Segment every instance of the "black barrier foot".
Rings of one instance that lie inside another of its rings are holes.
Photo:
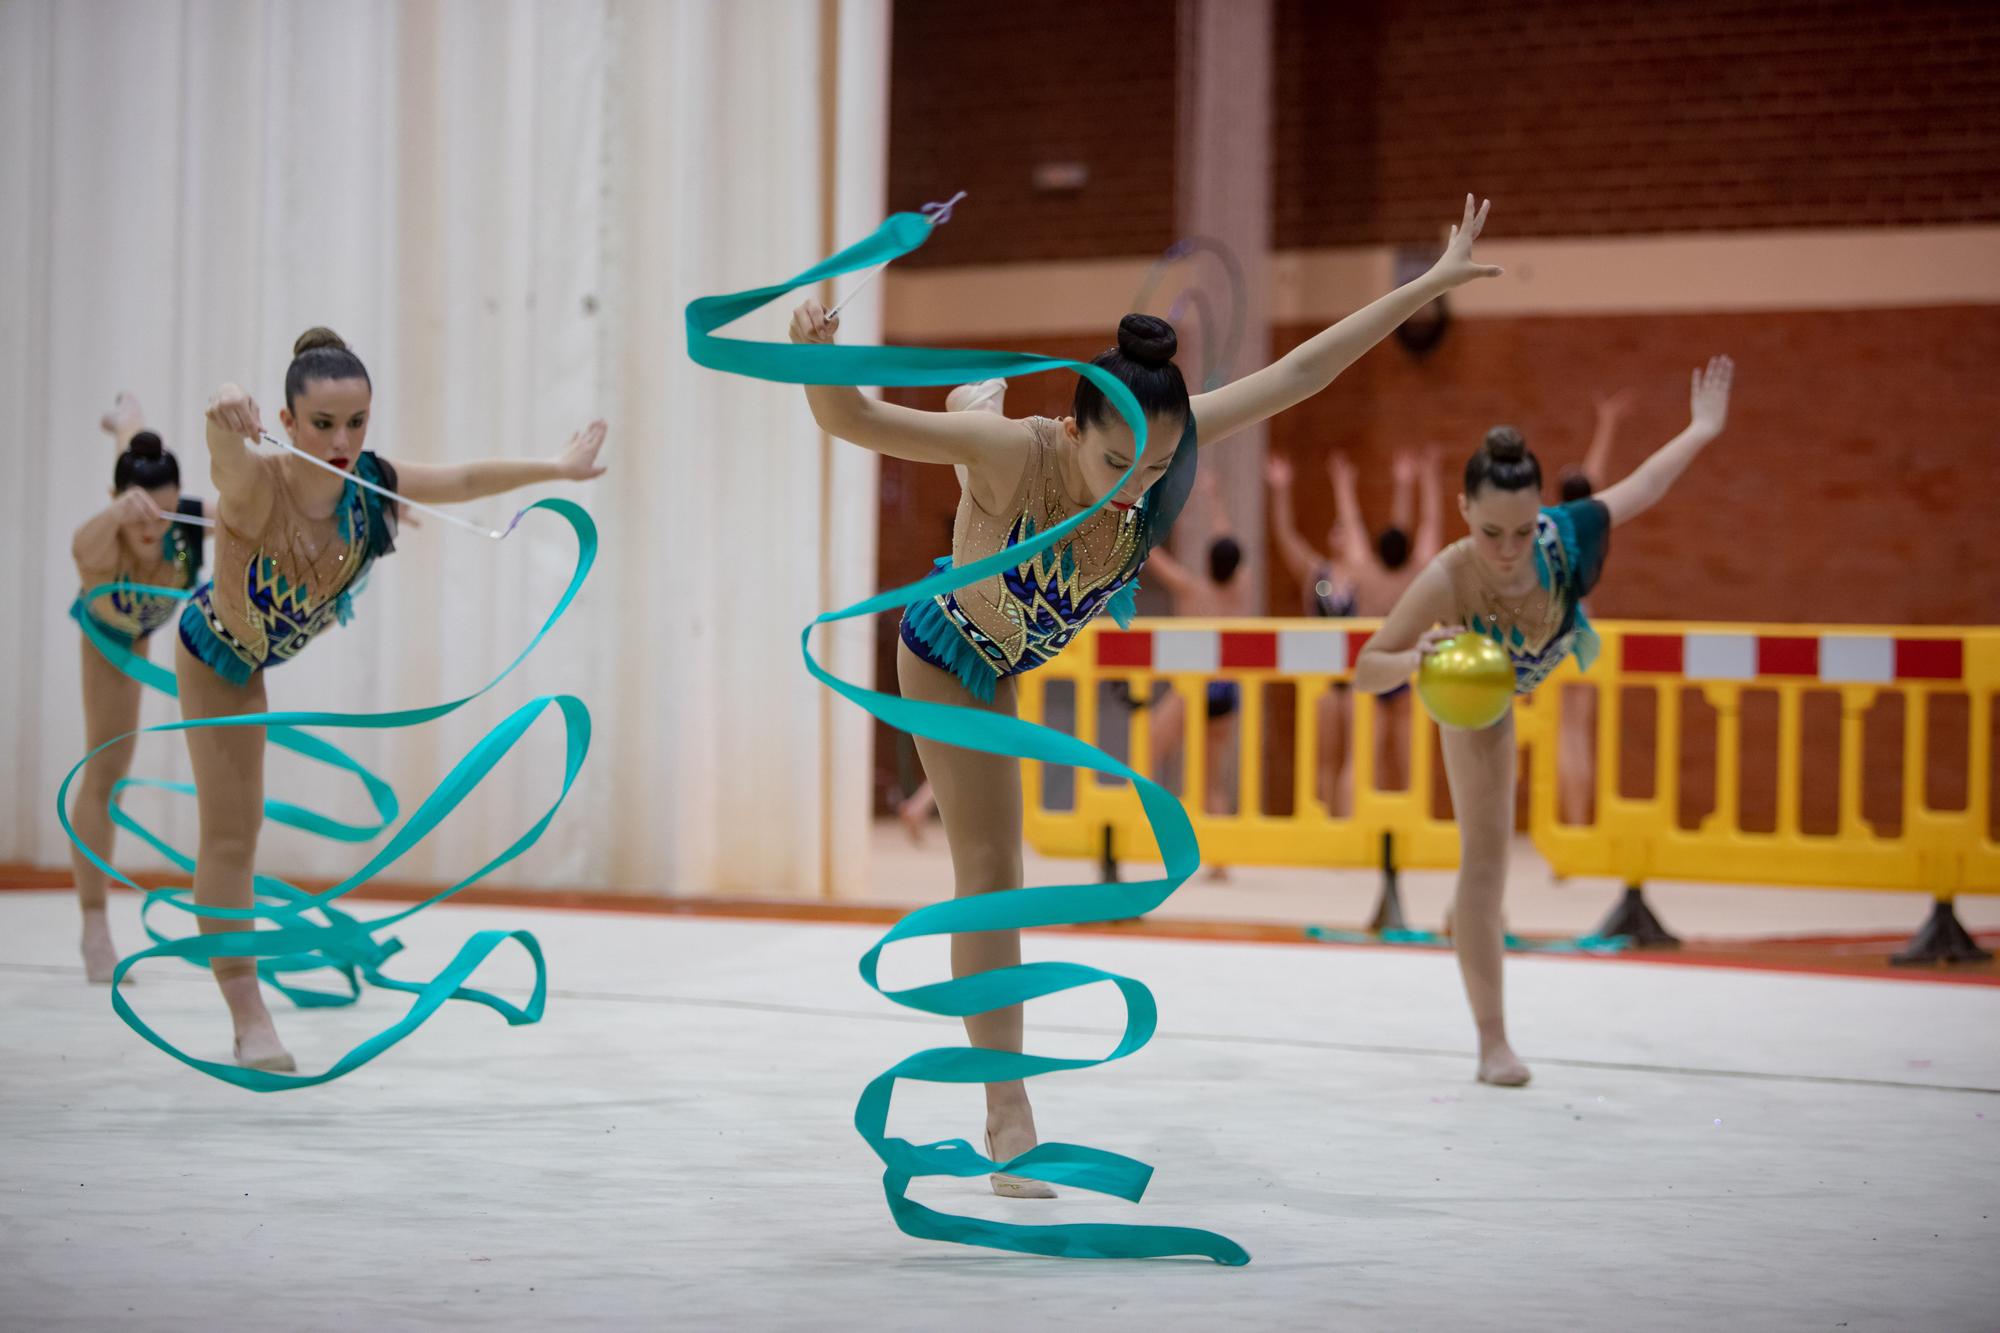
[[[1105,825],[1102,830],[1099,872],[1101,881],[1108,884],[1120,882],[1119,868],[1114,853],[1114,831],[1111,825]],[[1133,922],[1140,921],[1142,917],[1135,916],[1117,919],[1121,921]]]
[[[1987,961],[1993,955],[1980,946],[1958,920],[1951,899],[1936,899],[1930,917],[1902,951],[1892,955],[1891,961],[1898,965],[1945,964]]]
[[[1626,887],[1623,897],[1593,934],[1600,938],[1625,936],[1634,948],[1678,948],[1681,941],[1663,926],[1644,899],[1641,885],[1634,884]]]
[[[1368,928],[1371,933],[1379,935],[1387,931],[1403,931],[1407,929],[1400,899],[1398,871],[1394,860],[1393,835],[1385,832],[1382,838],[1382,858],[1383,892]]]

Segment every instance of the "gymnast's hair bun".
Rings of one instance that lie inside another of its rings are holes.
[[[365,366],[339,335],[324,326],[313,326],[300,335],[294,345],[293,359],[285,376],[285,395],[287,408],[296,411],[296,399],[306,391],[309,382],[355,380],[370,381]]]
[[[148,490],[164,486],[178,486],[180,481],[178,462],[174,455],[165,449],[160,436],[151,430],[144,430],[136,433],[114,462],[113,492],[121,494],[132,486]]]
[[[1177,337],[1173,326],[1164,319],[1146,314],[1132,313],[1125,316],[1118,327],[1118,351],[1129,360],[1149,369],[1156,369],[1169,364],[1177,350]]]
[[[1483,447],[1495,463],[1516,463],[1527,457],[1527,445],[1524,437],[1516,428],[1509,426],[1495,426],[1486,433]]]
[[[331,329],[321,326],[316,326],[307,330],[299,336],[294,345],[294,358],[301,356],[310,351],[321,348],[327,348],[343,351],[348,350],[345,341]]]

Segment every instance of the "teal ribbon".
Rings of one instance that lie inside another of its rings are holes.
[[[855,1127],[884,1164],[883,1188],[894,1221],[912,1236],[1011,1251],[1075,1258],[1205,1257],[1229,1266],[1248,1263],[1248,1253],[1225,1236],[1188,1227],[1112,1224],[1017,1225],[940,1212],[910,1200],[908,1186],[922,1177],[973,1178],[1000,1171],[1138,1202],[1150,1179],[1152,1167],[1128,1157],[1079,1145],[1047,1142],[1008,1160],[992,1160],[963,1138],[920,1144],[887,1134],[886,1123],[896,1081],[985,1084],[1088,1068],[1133,1054],[1151,1039],[1158,1019],[1151,991],[1137,980],[1080,964],[1039,961],[898,991],[884,990],[877,977],[880,954],[891,943],[912,938],[1124,919],[1154,910],[1196,871],[1200,858],[1192,824],[1173,794],[1093,745],[1048,728],[981,710],[909,699],[856,686],[824,670],[811,651],[814,628],[906,606],[995,575],[1069,539],[1124,482],[1088,509],[989,557],[944,570],[815,618],[800,634],[804,664],[814,678],[890,726],[961,748],[1112,774],[1133,783],[1158,841],[1166,873],[1159,879],[1121,884],[1091,883],[989,892],[921,908],[904,917],[861,958],[860,973],[868,985],[894,1002],[926,1013],[963,1018],[1098,983],[1113,985],[1125,1000],[1126,1028],[1112,1050],[1097,1059],[1062,1059],[965,1045],[926,1050],[902,1060],[869,1083],[856,1105]],[[953,349],[764,343],[717,336],[715,331],[797,289],[906,255],[927,240],[932,225],[920,214],[893,214],[873,235],[780,284],[694,300],[686,309],[688,352],[696,363],[721,371],[787,384],[935,386],[1068,369],[1092,379],[1135,433],[1134,466],[1146,443],[1145,413],[1120,380],[1097,366],[1030,354]]]
[[[1450,948],[1454,945],[1449,937],[1439,933],[1421,929],[1389,929],[1376,933],[1332,929],[1309,924],[1303,932],[1308,939],[1330,943],[1392,945],[1433,948]],[[1511,952],[1532,953],[1607,955],[1622,952],[1631,946],[1630,936],[1621,935],[1604,936],[1592,932],[1567,941],[1535,941],[1509,934],[1504,936],[1504,948]]]
[[[491,691],[533,652],[573,603],[597,557],[598,532],[587,511],[567,500],[548,498],[522,511],[547,510],[568,523],[578,541],[577,561],[568,586],[533,638],[509,665],[479,690],[443,704],[381,713],[271,712],[182,721],[139,729],[99,745],[69,770],[57,793],[57,816],[73,844],[110,877],[145,894],[141,915],[154,946],[119,960],[110,991],[115,1013],[140,1036],[175,1059],[226,1083],[261,1093],[326,1083],[366,1064],[411,1034],[448,1000],[463,1000],[489,1007],[515,1026],[539,1021],[547,998],[546,966],[538,941],[527,931],[481,930],[465,943],[447,966],[425,982],[389,977],[381,965],[403,947],[381,933],[515,860],[537,842],[567,797],[588,751],[591,718],[581,699],[565,694],[540,696],[517,708],[473,746],[379,851],[348,878],[316,895],[271,875],[254,876],[255,905],[246,909],[197,904],[185,887],[146,891],[82,843],[68,818],[68,790],[92,757],[125,739],[147,734],[234,727],[266,727],[271,744],[351,773],[363,784],[378,815],[373,824],[347,824],[286,801],[267,798],[263,808],[269,821],[346,843],[371,842],[398,817],[398,799],[388,784],[339,748],[299,728],[382,730],[420,725],[445,717]],[[252,1069],[195,1057],[163,1038],[138,1016],[119,985],[128,970],[149,958],[179,958],[199,967],[221,957],[257,957],[258,974],[301,1008],[353,1004],[366,984],[416,996],[403,1018],[349,1050],[324,1073],[304,1075]],[[561,790],[541,816],[499,855],[451,886],[404,910],[375,919],[359,920],[333,904],[405,854],[455,809],[542,715],[553,708],[563,721],[567,742]],[[488,956],[510,940],[522,946],[536,968],[532,995],[524,1007],[464,984]],[[196,862],[123,809],[118,797],[133,787],[194,795],[191,784],[127,778],[112,789],[113,822],[143,839],[184,872],[194,873]],[[138,682],[177,698],[175,675],[106,637],[86,616],[83,630],[111,663]],[[163,904],[197,917],[253,923],[245,930],[171,938],[150,924],[150,911]],[[331,969],[346,982],[346,993],[292,985],[285,976]],[[84,593],[85,605],[111,587],[124,587],[185,599],[187,590],[112,584]],[[274,921],[276,929],[257,929],[260,918]],[[315,912],[325,924],[305,919]]]

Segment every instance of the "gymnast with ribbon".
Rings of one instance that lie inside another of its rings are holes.
[[[838,316],[809,298],[792,314],[789,346],[718,335],[717,330],[801,287],[892,261],[928,240],[951,203],[891,216],[875,234],[784,282],[689,303],[688,352],[700,365],[804,387],[815,418],[824,431],[884,455],[959,468],[962,490],[951,555],[924,579],[817,617],[801,639],[808,671],[835,691],[916,738],[941,813],[954,866],[955,898],[909,913],[862,958],[862,977],[879,991],[879,956],[890,943],[923,936],[950,935],[952,980],[883,994],[908,1007],[963,1019],[972,1045],[919,1051],[870,1082],[856,1108],[855,1125],[884,1163],[884,1192],[899,1228],[920,1237],[1067,1257],[1205,1256],[1227,1265],[1248,1262],[1242,1247],[1212,1232],[1180,1227],[1097,1224],[1020,1225],[938,1212],[907,1197],[914,1178],[988,1176],[995,1194],[1046,1199],[1062,1184],[1137,1201],[1152,1168],[1111,1151],[1039,1140],[1024,1079],[1118,1060],[1147,1043],[1158,1021],[1151,993],[1138,981],[1075,963],[1021,961],[1020,928],[1132,917],[1154,909],[1200,867],[1189,817],[1171,793],[1093,745],[1015,717],[1015,678],[1060,653],[1098,614],[1129,615],[1145,558],[1166,539],[1195,479],[1196,452],[1315,394],[1424,304],[1467,281],[1499,274],[1470,255],[1487,213],[1469,197],[1442,257],[1427,274],[1341,320],[1266,368],[1192,397],[1174,360],[1176,333],[1164,319],[1126,315],[1114,346],[1087,364],[1023,353],[833,345]],[[1158,839],[1165,872],[1160,880],[1023,888],[1021,758],[1108,773],[1132,783]],[[1079,374],[1069,417],[1012,419],[987,411],[919,411],[865,398],[855,385],[950,385],[1062,369]],[[1024,1053],[1022,1002],[1099,982],[1116,986],[1127,1005],[1126,1032],[1102,1059],[1063,1059]],[[898,650],[899,696],[864,689],[827,672],[810,652],[814,626],[904,607]],[[983,1153],[961,1138],[922,1145],[887,1133],[889,1104],[898,1079],[984,1085],[987,1110]]]
[[[152,632],[173,621],[182,604],[178,596],[136,590],[141,584],[185,593],[196,585],[201,565],[204,530],[211,525],[200,500],[182,495],[178,460],[148,428],[136,396],[122,392],[100,424],[119,444],[109,504],[77,528],[71,544],[81,592],[69,611],[80,627],[82,700],[87,739],[94,753],[82,776],[71,818],[84,846],[72,848],[74,880],[82,916],[81,953],[88,982],[108,985],[117,961],[106,912],[107,878],[96,862],[111,857],[116,834],[108,811],[112,790],[130,771],[143,684],[97,646],[100,640],[128,656],[145,657]],[[87,601],[81,593],[106,588]]]
[[[196,592],[180,616],[177,670],[184,718],[192,720],[266,711],[265,670],[289,660],[325,629],[352,616],[352,598],[373,562],[394,551],[397,498],[421,504],[461,503],[546,481],[592,479],[605,470],[596,462],[607,429],[601,420],[578,431],[552,461],[492,460],[466,464],[394,464],[365,449],[373,386],[362,362],[331,329],[314,328],[299,337],[285,379],[286,406],[279,416],[293,448],[271,455],[249,447],[265,436],[257,403],[234,383],[222,386],[206,410],[212,479],[219,497],[215,578]],[[201,817],[194,898],[198,905],[251,908],[255,853],[264,806],[262,730],[219,728],[186,733]],[[215,957],[210,964],[232,1017],[237,1062],[249,1068],[290,1072],[297,1065],[276,1034],[251,957]],[[232,929],[227,919],[201,918],[204,934]]]
[[[1521,434],[1512,427],[1494,427],[1465,466],[1459,508],[1471,534],[1446,548],[1422,570],[1365,646],[1356,663],[1355,688],[1379,694],[1399,687],[1417,675],[1419,692],[1441,725],[1447,779],[1462,845],[1453,910],[1453,940],[1478,1036],[1477,1080],[1504,1087],[1525,1085],[1531,1072],[1510,1047],[1504,1019],[1502,972],[1506,941],[1502,907],[1515,813],[1516,752],[1512,699],[1531,694],[1572,652],[1586,670],[1597,656],[1597,640],[1581,604],[1601,575],[1611,529],[1650,509],[1725,425],[1733,370],[1731,359],[1720,355],[1693,372],[1689,425],[1625,478],[1596,495],[1545,508],[1540,503],[1543,471]]]
[[[233,383],[221,387],[207,408],[211,476],[217,490],[215,578],[197,588],[181,610],[176,675],[163,680],[101,639],[96,646],[129,672],[180,698],[182,721],[149,730],[186,732],[195,785],[127,779],[113,786],[110,818],[142,836],[195,878],[191,903],[182,889],[153,890],[144,906],[165,901],[199,918],[199,934],[174,940],[147,926],[156,946],[119,960],[112,981],[148,957],[179,957],[211,968],[234,1027],[233,1065],[202,1059],[173,1046],[140,1020],[114,985],[113,1008],[143,1038],[204,1073],[256,1092],[308,1086],[349,1073],[405,1037],[448,999],[471,1000],[519,1024],[538,1020],[547,994],[540,948],[526,932],[481,931],[428,983],[393,979],[379,967],[401,944],[378,933],[516,858],[540,837],[571,788],[588,748],[589,713],[573,695],[542,696],[521,706],[474,747],[376,855],[347,879],[315,896],[254,869],[254,857],[264,819],[353,843],[373,838],[397,816],[397,799],[385,782],[303,726],[389,729],[436,720],[492,689],[540,643],[575,598],[596,556],[596,526],[573,502],[548,498],[523,509],[503,531],[432,507],[497,495],[529,484],[599,477],[605,423],[588,424],[551,461],[493,460],[463,464],[392,463],[365,448],[373,388],[364,364],[332,331],[314,327],[298,339],[285,379],[284,442],[265,434],[257,402]],[[578,564],[563,596],[526,649],[480,691],[446,703],[385,713],[267,712],[264,672],[297,656],[316,636],[353,615],[353,600],[373,562],[393,551],[399,512],[407,506],[498,541],[534,510],[553,511],[579,540]],[[529,831],[477,871],[414,907],[360,922],[331,904],[408,850],[460,803],[543,712],[558,709],[569,736],[560,795]],[[278,1036],[259,987],[267,979],[302,1006],[342,1004],[359,997],[362,980],[417,996],[405,1018],[351,1050],[324,1073],[302,1076]],[[265,796],[262,769],[268,742],[356,775],[374,802],[380,822],[355,827]],[[137,822],[116,803],[120,789],[136,784],[194,795],[199,807],[199,854],[189,857]],[[536,966],[535,990],[525,1008],[462,984],[483,959],[507,939],[521,944]],[[66,815],[67,790],[107,745],[99,745],[65,778],[56,807],[74,845],[107,875],[132,883],[86,846]],[[285,984],[285,973],[334,969],[349,982],[348,996]],[[166,585],[137,591],[185,597]],[[259,917],[275,918],[277,930],[255,929]]]

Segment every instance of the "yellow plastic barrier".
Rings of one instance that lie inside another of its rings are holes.
[[[1957,893],[2000,891],[2000,847],[1992,832],[1993,706],[2000,683],[2000,630],[1608,622],[1599,625],[1604,654],[1587,676],[1570,662],[1516,713],[1519,739],[1530,754],[1529,831],[1558,876],[1611,875],[1631,885],[1665,879],[1923,891],[1947,901]],[[1155,778],[1150,725],[1160,685],[1184,700],[1181,790],[1208,860],[1222,863],[1286,865],[1449,868],[1458,861],[1456,828],[1438,813],[1434,725],[1419,706],[1395,706],[1345,688],[1361,645],[1378,621],[1192,619],[1138,620],[1129,631],[1094,625],[1055,661],[1019,679],[1022,716],[1076,729]],[[1155,854],[1139,804],[1127,786],[1071,775],[1070,799],[1052,807],[1049,775],[1031,763],[1024,772],[1027,840],[1044,854],[1147,860]],[[1558,818],[1557,746],[1561,691],[1578,683],[1596,692],[1598,707],[1592,824],[1567,826]],[[1903,704],[1901,828],[1883,833],[1863,817],[1863,724],[1868,709],[1892,694]],[[1801,829],[1803,700],[1817,692],[1839,699],[1838,815],[1831,831]],[[1776,696],[1776,753],[1751,756],[1776,768],[1774,828],[1747,831],[1740,813],[1743,699],[1755,690]],[[1965,809],[1934,809],[1926,796],[1931,706],[1940,695],[1965,696]],[[1683,691],[1696,691],[1714,712],[1714,808],[1692,828],[1680,827]],[[1203,797],[1212,762],[1202,721],[1210,681],[1238,686],[1236,775],[1226,813],[1209,813]],[[1348,698],[1351,808],[1332,815],[1317,791],[1322,700],[1337,689]],[[1291,788],[1284,814],[1265,813],[1266,686],[1292,686]],[[1655,699],[1652,793],[1640,798],[1619,794],[1627,740],[1620,718],[1634,690]],[[1408,787],[1385,791],[1375,783],[1375,732],[1401,719],[1410,730]],[[1140,707],[1118,701],[1106,687],[1119,685]],[[1068,697],[1051,716],[1052,690]]]
[[[1964,629],[1627,623],[1602,625],[1604,656],[1587,676],[1570,663],[1545,688],[1546,702],[1522,728],[1532,751],[1531,832],[1556,874],[1616,876],[1629,883],[1669,879],[1923,891],[1943,900],[1960,893],[2000,891],[2000,845],[1992,837],[1993,703],[2000,686],[2000,628]],[[1597,691],[1595,818],[1589,825],[1564,825],[1557,812],[1556,690],[1582,680]],[[1885,834],[1863,816],[1863,721],[1872,707],[1889,696],[1901,698],[1902,716],[1900,830]],[[1829,695],[1840,703],[1836,813],[1832,829],[1813,833],[1802,829],[1801,792],[1805,772],[1804,707],[1809,695]],[[1754,691],[1772,695],[1776,705],[1776,753],[1757,757],[1775,768],[1775,801],[1770,831],[1749,831],[1740,814],[1744,699]],[[1965,697],[1965,808],[1937,809],[1927,799],[1932,704],[1945,695]],[[1680,826],[1684,697],[1694,693],[1714,712],[1714,806],[1692,829]],[[1627,730],[1620,722],[1630,699],[1650,694],[1655,715],[1652,793],[1638,798],[1618,793]]]
[[[1435,778],[1430,719],[1412,704],[1399,705],[1414,729],[1407,789],[1382,791],[1374,782],[1374,763],[1353,763],[1350,813],[1333,817],[1317,795],[1321,701],[1337,690],[1348,700],[1351,754],[1372,756],[1388,708],[1378,699],[1347,689],[1360,647],[1379,622],[1319,620],[1200,620],[1173,618],[1135,621],[1129,631],[1093,625],[1058,658],[1018,680],[1021,716],[1093,738],[1156,780],[1150,726],[1158,684],[1180,695],[1195,725],[1184,727],[1182,793],[1208,861],[1226,864],[1367,865],[1378,859],[1383,834],[1394,834],[1398,866],[1444,868],[1457,864],[1456,826],[1432,813],[1428,798]],[[1027,841],[1044,854],[1142,859],[1155,855],[1143,814],[1130,788],[1091,777],[1077,783],[1065,808],[1051,808],[1042,766],[1024,766]],[[1214,680],[1239,686],[1237,777],[1230,814],[1210,814],[1202,799],[1211,762],[1204,725],[1207,685]],[[1262,757],[1267,685],[1288,684],[1295,688],[1289,813],[1267,815]],[[1058,681],[1067,685],[1070,717],[1050,716],[1047,700]],[[1119,684],[1144,706],[1136,709],[1108,697],[1101,686]]]

